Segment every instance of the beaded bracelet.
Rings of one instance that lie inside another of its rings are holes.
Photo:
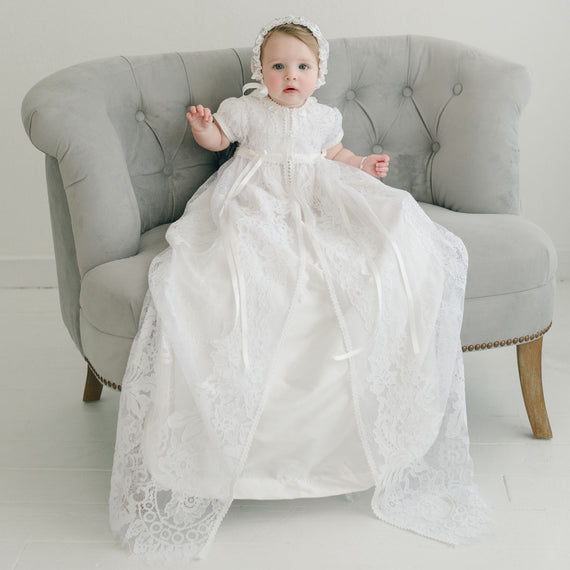
[[[364,156],[361,161],[360,164],[360,170],[363,170],[365,160],[367,157],[368,156]]]

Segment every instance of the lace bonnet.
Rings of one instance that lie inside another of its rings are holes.
[[[317,41],[319,49],[319,74],[317,82],[317,88],[324,85],[327,71],[327,64],[329,52],[329,45],[317,25],[302,17],[290,16],[279,18],[272,21],[261,30],[256,39],[253,49],[251,64],[252,78],[263,83],[261,60],[261,46],[266,35],[274,28],[283,24],[294,24],[303,26],[309,29]]]

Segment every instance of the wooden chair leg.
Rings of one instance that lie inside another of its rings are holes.
[[[98,401],[100,399],[103,387],[103,385],[97,378],[88,364],[87,370],[87,374],[85,386],[84,390],[83,401],[88,402]]]
[[[526,409],[533,433],[536,438],[543,439],[548,439],[552,438],[552,433],[548,417],[544,398],[542,382],[542,368],[541,364],[542,346],[543,338],[541,337],[531,342],[517,345],[517,360],[522,391]]]

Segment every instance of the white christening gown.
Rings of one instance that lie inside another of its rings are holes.
[[[490,530],[489,513],[474,484],[466,420],[460,333],[467,264],[465,248],[457,237],[429,220],[409,193],[389,187],[357,169],[325,158],[323,153],[343,139],[341,113],[310,98],[301,108],[288,109],[259,94],[224,101],[214,117],[230,140],[239,142],[238,152],[205,183],[189,203],[184,214],[166,233],[170,247],[154,259],[149,274],[149,288],[123,382],[110,496],[110,516],[113,533],[135,553],[150,557],[203,557],[234,497],[266,499],[323,496],[376,487],[371,508],[381,520],[454,545],[479,537]]]

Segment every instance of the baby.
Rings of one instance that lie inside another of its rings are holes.
[[[268,95],[273,101],[287,108],[301,108],[317,88],[319,81],[319,48],[317,40],[310,30],[302,26],[291,23],[276,26],[266,34],[261,45],[261,70],[263,82],[267,89]],[[228,147],[230,142],[218,123],[214,122],[209,108],[198,105],[190,107],[190,111],[187,115],[196,142],[208,150],[219,151]],[[335,146],[327,150],[326,157],[357,167],[376,177],[386,177],[389,167],[389,158],[386,154],[360,157],[343,147],[342,142],[338,142]]]
[[[454,545],[486,534],[489,515],[474,483],[467,431],[460,334],[467,266],[466,252],[459,238],[431,221],[408,192],[381,183],[390,168],[388,155],[357,156],[343,146],[342,116],[337,109],[318,103],[312,93],[325,82],[329,46],[317,26],[301,18],[289,17],[268,24],[256,39],[252,60],[253,93],[223,101],[214,115],[202,105],[191,106],[188,118],[196,142],[214,152],[239,142],[235,155],[202,185],[167,232],[169,247],[153,260],[149,273],[149,289],[122,386],[110,504],[113,533],[135,552],[153,557],[203,557],[234,498],[273,499],[328,496],[375,488],[371,507],[381,520]]]

